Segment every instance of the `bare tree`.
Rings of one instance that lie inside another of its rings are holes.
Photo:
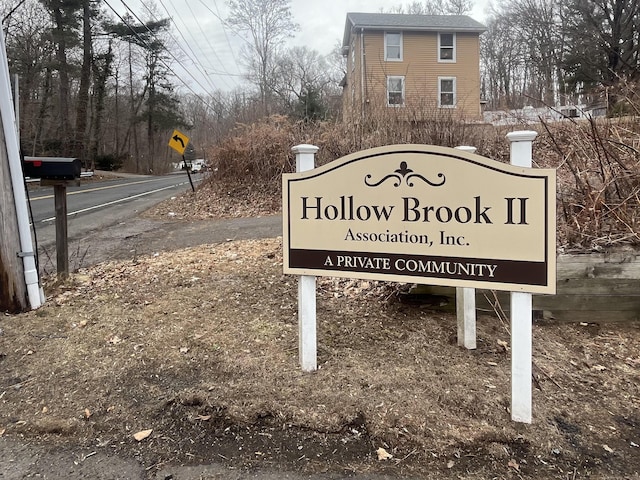
[[[328,70],[326,61],[319,53],[304,46],[300,47],[296,46],[279,55],[276,66],[277,76],[277,82],[275,85],[275,91],[288,107],[292,101],[299,101],[309,88],[320,91],[331,81],[327,74]]]
[[[82,47],[83,51],[77,100],[76,113],[75,140],[73,148],[73,153],[75,157],[81,158],[86,167],[89,165],[86,158],[87,134],[87,126],[89,111],[89,94],[91,78],[92,60],[92,17],[91,0],[82,0]]]
[[[243,51],[244,64],[248,69],[248,78],[257,86],[264,115],[269,113],[269,98],[273,90],[273,85],[277,54],[286,39],[292,37],[299,27],[293,20],[290,4],[290,0],[232,0],[229,2],[230,12],[227,23],[249,37]]]
[[[70,50],[78,45],[78,38],[79,12],[82,6],[81,0],[40,0],[50,14],[53,21],[51,32],[52,39],[56,46],[56,68],[59,77],[58,82],[58,125],[59,129],[58,136],[60,140],[59,154],[68,154],[72,137],[71,119],[70,111],[72,80],[71,76],[72,66],[69,61]]]
[[[129,92],[130,98],[131,122],[121,148],[125,149],[128,138],[133,137],[136,161],[135,167],[137,172],[157,170],[160,165],[156,164],[156,156],[160,133],[184,124],[178,113],[178,101],[173,92],[173,86],[170,80],[169,56],[166,44],[167,39],[164,33],[169,29],[170,23],[168,19],[152,20],[142,24],[136,24],[126,16],[124,22],[105,25],[108,33],[128,44]],[[136,58],[142,56],[144,64],[144,85],[141,93],[137,95],[134,88],[133,47],[136,47]],[[140,155],[138,147],[137,124],[143,121],[146,126],[147,158],[145,166],[140,161]]]
[[[40,4],[34,1],[30,1],[15,11],[13,16],[5,15],[6,22],[6,33],[7,55],[10,60],[11,72],[18,75],[20,79],[20,121],[21,139],[24,146],[26,155],[35,155],[38,151],[39,146],[50,124],[49,117],[55,115],[51,108],[53,103],[53,88],[51,84],[51,68],[54,63],[55,46],[51,43],[50,30],[50,17]]]
[[[481,42],[482,95],[489,103],[489,109],[508,108],[513,108],[519,104],[515,94],[519,90],[516,85],[519,79],[526,77],[523,70],[525,65],[524,58],[524,48],[519,40],[518,33],[512,26],[513,22],[507,14],[493,16],[488,19],[487,30],[483,35]]]
[[[568,30],[572,44],[572,48],[568,55],[567,62],[568,68],[574,73],[576,80],[591,83],[602,83],[607,86],[612,85],[621,79],[635,80],[640,77],[640,19],[640,2],[636,0],[572,0],[566,4],[566,14],[569,21]]]
[[[505,7],[505,13],[511,20],[511,26],[517,33],[517,42],[526,50],[527,74],[527,83],[522,86],[527,95],[548,105],[557,105],[559,101],[556,88],[560,80],[561,72],[555,68],[562,63],[563,45],[563,34],[561,30],[560,14],[561,4],[558,0],[523,0],[518,2],[513,2]]]
[[[473,8],[474,2],[473,0],[449,0],[445,5],[445,13],[452,15],[465,15],[471,12]]]
[[[412,1],[405,6],[398,5],[390,9],[389,13],[424,15],[463,15],[467,14],[472,10],[474,1],[472,0],[447,0],[443,1],[437,0],[425,0],[423,1]]]
[[[640,0],[625,0],[505,0],[493,12],[487,23],[489,28],[482,38],[482,63],[485,92],[492,105],[513,108],[523,106],[523,102],[553,105],[560,105],[596,97],[599,89],[635,81],[640,78]],[[616,89],[609,89],[608,101],[612,107],[616,102]]]

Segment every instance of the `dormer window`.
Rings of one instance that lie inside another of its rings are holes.
[[[384,36],[385,46],[385,61],[402,61],[403,57],[402,40],[402,32],[385,32],[385,38]]]
[[[438,46],[439,52],[438,61],[441,62],[452,62],[452,63],[456,61],[456,37],[455,33],[439,33],[438,38]]]

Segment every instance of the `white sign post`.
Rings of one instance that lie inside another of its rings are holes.
[[[456,287],[456,302],[457,324],[457,344],[468,349],[477,349],[476,332],[476,298],[475,300],[476,289],[467,287]],[[472,146],[457,146],[456,149],[472,153],[476,153],[476,148]]]
[[[316,302],[316,277],[309,275],[300,275],[298,281],[298,313],[299,335],[299,361],[303,371],[313,371],[317,369],[317,347]],[[315,153],[320,149],[312,145],[302,144],[291,148],[296,156],[296,173],[315,169]]]
[[[511,417],[514,422],[532,423],[532,293],[512,291],[510,295],[511,345],[512,372],[511,377]],[[511,143],[511,152],[510,161],[512,165],[528,168],[532,167],[532,142],[538,134],[534,131],[518,131],[507,134],[507,138]]]

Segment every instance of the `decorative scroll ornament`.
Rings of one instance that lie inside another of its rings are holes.
[[[372,177],[371,173],[366,175],[364,181],[365,184],[370,187],[376,187],[388,180],[394,180],[394,187],[398,187],[402,184],[403,178],[408,187],[413,187],[414,185],[413,179],[416,178],[421,180],[433,187],[441,186],[445,183],[446,179],[443,173],[437,173],[437,178],[441,179],[439,183],[433,182],[421,175],[414,172],[412,169],[408,168],[406,161],[401,161],[400,167],[391,174],[385,176],[377,182],[371,183],[369,181]]]

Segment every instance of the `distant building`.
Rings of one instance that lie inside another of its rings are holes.
[[[477,119],[481,118],[480,91],[480,56],[479,35],[487,29],[482,24],[465,15],[415,15],[368,13],[347,13],[341,54],[347,57],[347,72],[341,84],[343,88],[342,101],[344,121],[357,122],[377,113],[393,113],[413,119],[419,118],[422,112],[431,116],[434,110],[448,110],[462,116]]]

